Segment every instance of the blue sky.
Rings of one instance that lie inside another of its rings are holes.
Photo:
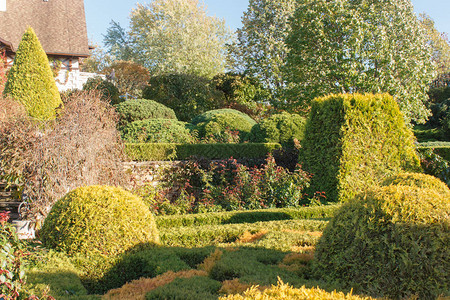
[[[134,0],[113,0],[109,1],[101,0],[84,0],[88,30],[88,37],[91,43],[101,45],[103,38],[102,34],[105,34],[111,20],[118,21],[122,27],[127,27],[129,21],[128,17],[131,9],[135,7],[138,1]],[[227,25],[234,30],[241,27],[241,17],[244,11],[246,11],[248,4],[248,0],[203,0],[208,9],[208,14],[225,20]],[[433,18],[439,31],[446,32],[450,35],[450,0],[412,0],[416,13],[420,13],[425,12]],[[141,0],[140,3],[145,3],[150,2],[150,0]]]

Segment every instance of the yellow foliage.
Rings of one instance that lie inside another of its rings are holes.
[[[239,294],[244,292],[253,286],[250,284],[246,284],[239,282],[239,278],[236,278],[232,280],[226,280],[222,283],[222,287],[219,291],[220,294]],[[258,285],[258,289],[263,290],[268,287],[259,287]]]
[[[223,254],[222,250],[216,249],[213,253],[206,258],[202,263],[198,265],[198,269],[202,270],[208,273],[211,271],[217,261],[219,261]]]
[[[254,234],[252,234],[248,231],[245,231],[239,238],[236,242],[237,243],[250,243],[260,239],[269,232],[265,228],[264,230],[260,230],[260,231]]]
[[[131,282],[126,284],[120,288],[111,290],[101,298],[103,299],[112,300],[116,299],[125,300],[144,300],[146,293],[159,287],[168,284],[177,278],[190,278],[196,276],[207,276],[206,272],[202,270],[187,270],[177,272],[169,271],[163,274],[153,278],[142,278]]]
[[[334,291],[330,293],[318,288],[308,288],[304,287],[298,288],[294,288],[284,283],[279,279],[277,286],[272,286],[272,287],[261,292],[257,286],[253,286],[242,294],[231,295],[220,297],[219,300],[276,300],[280,299],[287,300],[357,300],[369,300],[375,298],[355,296],[350,293],[346,294]]]

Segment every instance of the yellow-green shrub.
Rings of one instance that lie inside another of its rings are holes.
[[[59,106],[63,104],[53,76],[46,53],[44,51],[33,29],[29,26],[23,35],[16,54],[13,65],[8,73],[8,77],[3,94],[8,96],[22,103],[25,107],[29,115],[38,119],[50,119],[55,117],[55,109]]]
[[[450,225],[449,221],[450,203],[449,198],[432,189],[400,185],[392,185],[372,189],[360,194],[352,200],[344,204],[324,230],[323,236],[317,245],[315,255],[316,271],[327,281],[339,281],[344,285],[374,296],[385,296],[396,299],[417,295],[421,299],[432,299],[449,291],[450,271]]]
[[[404,173],[400,173],[396,175],[390,177],[383,181],[382,185],[385,186],[394,185],[413,186],[421,188],[427,188],[432,189],[437,192],[450,199],[450,190],[448,186],[443,182],[439,179],[433,176],[419,173],[410,173],[406,172]]]
[[[105,186],[89,186],[75,189],[58,201],[53,207],[45,221],[40,234],[46,246],[72,254],[79,254],[109,256],[114,256],[140,243],[158,242],[159,237],[154,218],[147,207],[140,198],[120,188]]]
[[[306,288],[304,285],[300,288],[294,288],[280,281],[279,281],[277,285],[262,291],[257,286],[253,286],[242,294],[230,295],[218,298],[221,300],[235,300],[270,299],[277,300],[275,299],[294,300],[307,300],[311,299],[322,300],[355,300],[362,299],[369,300],[374,298],[366,297],[360,297],[356,295],[349,294],[345,294],[341,292],[327,292],[318,288]]]
[[[413,133],[406,126],[403,117],[395,100],[388,94],[337,94],[320,98],[316,98],[313,102],[309,118],[306,125],[300,158],[305,171],[313,174],[309,194],[313,195],[317,191],[324,191],[328,201],[347,201],[370,186],[379,184],[387,175],[405,171],[414,171],[420,168],[419,160],[415,150]]]

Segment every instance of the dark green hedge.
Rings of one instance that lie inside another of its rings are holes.
[[[190,124],[185,122],[179,121],[175,119],[147,119],[145,120],[135,121],[124,126],[119,129],[123,140],[132,143],[138,143],[142,142],[149,143],[192,143],[195,139],[191,134]]]
[[[413,171],[420,169],[420,163],[414,145],[414,137],[411,130],[406,127],[403,117],[395,100],[388,94],[365,95],[357,94],[340,94],[317,98],[313,101],[311,111],[306,125],[300,158],[306,171],[313,174],[309,195],[317,191],[324,191],[328,201],[346,201],[370,186],[379,184],[380,180],[391,174],[409,170]]]
[[[284,147],[294,147],[294,139],[301,141],[304,136],[304,131],[306,120],[305,118],[297,114],[288,114],[290,113],[282,113],[273,115],[257,124],[252,127],[249,139],[254,142],[263,142],[280,143]]]
[[[169,108],[162,104],[152,100],[142,99],[131,99],[118,104],[115,107],[120,119],[120,124],[123,125],[136,121],[148,119],[177,119],[177,118],[173,110]]]
[[[437,154],[449,162],[450,162],[450,142],[442,142],[436,141],[438,142],[430,142],[420,143],[416,146],[420,152],[422,152],[427,149],[431,149]]]
[[[212,225],[243,223],[251,223],[267,221],[296,219],[295,220],[305,219],[328,218],[332,217],[340,206],[341,205],[323,205],[325,206],[290,208],[285,208],[267,209],[247,211],[238,211],[211,213],[197,214],[162,216],[156,216],[157,227],[160,229],[178,227]]]
[[[177,159],[183,160],[191,156],[203,157],[213,159],[224,159],[232,157],[237,159],[244,158],[264,158],[275,150],[281,148],[281,144],[271,143],[254,143],[232,144],[185,144],[163,143],[127,143],[125,146],[125,152],[131,160],[138,161],[166,160]]]

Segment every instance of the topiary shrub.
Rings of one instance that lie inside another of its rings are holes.
[[[173,109],[179,120],[188,122],[195,116],[209,110],[222,107],[224,102],[223,93],[215,89],[208,78],[187,74],[170,74],[151,77],[149,81],[149,85],[143,90],[143,98],[148,99],[152,99],[165,105]]]
[[[250,132],[252,127],[257,123],[247,115],[239,111],[232,109],[218,109],[214,110],[208,111],[196,117],[192,120],[192,124],[196,125],[199,137],[202,138],[214,137],[218,138],[226,133],[235,131],[238,132],[240,141],[244,140]]]
[[[120,129],[123,140],[132,143],[193,143],[195,140],[190,131],[189,124],[184,122],[171,119],[146,119],[148,120],[135,121],[126,125]]]
[[[140,99],[131,99],[118,104],[115,107],[120,119],[120,124],[123,125],[136,121],[148,119],[172,119],[177,120],[176,116],[173,110],[167,107],[162,104],[152,100]]]
[[[64,251],[71,255],[81,254],[87,257],[99,256],[103,257],[114,256],[140,243],[156,243],[160,240],[154,218],[146,206],[140,198],[118,187],[100,186],[88,186],[78,188],[68,193],[54,205],[46,219],[40,233],[43,242],[48,247]]]
[[[397,299],[416,296],[420,299],[434,299],[439,295],[449,292],[450,247],[450,226],[449,219],[450,205],[449,198],[432,189],[400,185],[392,185],[370,189],[344,204],[327,226],[316,248],[315,257],[316,264],[315,268],[325,281],[338,281],[345,286],[354,288],[358,292],[363,292],[373,296]]]
[[[410,186],[422,188],[427,188],[432,189],[437,192],[444,196],[447,195],[448,199],[450,199],[450,190],[448,186],[443,182],[439,179],[433,176],[419,173],[409,173],[401,173],[390,177],[383,181],[382,184],[383,186],[396,185]]]
[[[106,101],[113,105],[118,104],[123,101],[119,96],[119,90],[115,87],[113,83],[107,80],[102,79],[99,75],[88,79],[87,81],[83,86],[83,91],[97,91],[100,93],[102,100]]]
[[[305,135],[302,141],[302,150],[300,156],[304,169],[313,175],[309,194],[313,195],[315,191],[324,191],[328,201],[347,201],[355,195],[370,186],[379,184],[387,175],[399,173],[403,170],[408,171],[420,170],[420,163],[415,149],[413,133],[406,126],[402,115],[395,100],[387,94],[366,95],[356,94],[334,94],[321,98],[317,98],[313,101],[311,111],[305,127]]]
[[[282,113],[280,114],[275,114],[255,125],[251,130],[250,140],[256,142],[261,142],[280,143],[284,147],[294,148],[294,139],[301,141],[304,135],[304,130],[306,119],[297,114]]]
[[[30,116],[39,119],[51,119],[55,117],[56,108],[62,106],[62,102],[47,56],[42,47],[33,29],[29,26],[23,35],[14,59],[14,63],[9,72],[8,77],[3,93],[4,96],[9,96],[23,104]]]

